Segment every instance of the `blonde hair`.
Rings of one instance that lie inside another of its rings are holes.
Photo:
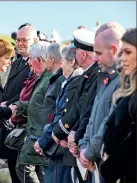
[[[0,39],[0,57],[2,57],[6,54],[9,54],[12,58],[15,54],[14,47],[9,41],[2,39]]]
[[[133,72],[128,76],[124,76],[122,69],[121,70],[120,76],[121,80],[121,86],[113,95],[113,103],[116,104],[116,100],[119,98],[128,96],[133,94],[137,89],[137,68],[135,68]],[[137,48],[137,39],[136,41],[137,28],[133,28],[128,30],[127,30],[123,36],[121,40],[124,42],[125,42],[134,46]]]
[[[131,95],[136,91],[137,87],[136,84],[137,86],[137,69],[135,69],[131,74],[130,76],[124,76],[122,73],[122,71],[120,75],[121,82],[121,86],[115,93],[114,91],[113,98],[113,103],[116,105],[117,98],[118,99],[122,97],[126,97],[130,95]]]

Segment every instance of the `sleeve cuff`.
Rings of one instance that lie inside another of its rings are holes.
[[[96,162],[97,158],[98,157],[95,157],[92,153],[91,148],[89,152],[89,150],[88,147],[85,152],[85,157],[90,161]]]
[[[62,140],[68,136],[69,135],[69,131],[67,129],[68,126],[66,124],[66,128],[62,122],[62,120],[58,120],[60,121],[54,126],[53,131],[54,135],[60,140]]]
[[[81,151],[83,149],[87,148],[87,143],[85,142],[83,142],[82,138],[79,142],[79,151]]]
[[[3,107],[2,110],[3,110],[3,114],[4,115],[0,116],[6,119],[9,119],[11,117],[12,113],[11,109],[7,107]]]

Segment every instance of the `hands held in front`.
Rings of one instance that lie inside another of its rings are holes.
[[[68,139],[68,146],[69,150],[72,154],[73,156],[77,158],[78,156],[78,146],[75,142],[75,134],[76,132],[75,131],[71,131],[69,134]]]
[[[42,149],[40,147],[38,141],[36,141],[34,145],[34,148],[36,152],[43,156],[45,156]]]
[[[86,149],[82,149],[80,153],[80,158],[79,159],[81,163],[81,165],[85,168],[86,168],[90,171],[94,171],[95,169],[95,167],[94,162],[89,161],[85,156],[85,153]]]
[[[15,105],[11,104],[9,107],[12,111],[13,116],[16,112],[18,108],[17,105]]]
[[[7,101],[5,101],[0,104],[2,107],[8,107],[6,105]]]
[[[55,136],[53,132],[52,133],[52,137],[55,142],[60,145],[64,148],[67,148],[68,146],[68,142],[65,140],[60,140]]]

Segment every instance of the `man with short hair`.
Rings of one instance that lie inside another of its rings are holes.
[[[50,176],[50,172],[47,173],[48,169],[48,161],[47,157],[41,156],[35,152],[34,148],[34,144],[42,134],[45,125],[51,122],[54,115],[55,104],[61,87],[62,82],[64,81],[64,77],[62,75],[62,69],[60,68],[61,62],[61,46],[58,44],[51,44],[44,41],[40,41],[30,47],[29,52],[29,63],[33,69],[36,75],[39,76],[36,82],[31,95],[29,102],[19,101],[10,106],[12,108],[27,116],[27,121],[26,132],[27,136],[24,144],[20,152],[16,168],[17,174],[21,182],[22,183],[37,183],[48,183],[48,179]],[[42,166],[44,166],[46,175],[44,181]]]
[[[4,101],[2,104],[3,106],[4,104],[8,106],[9,105],[16,101],[18,101],[21,89],[23,88],[23,84],[26,79],[27,79],[30,68],[28,64],[28,48],[35,42],[37,38],[36,31],[32,26],[26,26],[20,29],[19,30],[17,34],[17,48],[22,57],[21,58],[16,60],[13,64],[9,75],[8,80],[5,86],[4,91]]]
[[[36,30],[31,26],[25,26],[18,31],[17,36],[17,47],[18,51],[21,55],[21,57],[19,59],[15,60],[11,67],[7,82],[4,88],[3,98],[3,102],[0,104],[3,106],[8,106],[13,103],[19,100],[20,94],[21,91],[23,87],[23,83],[27,80],[30,70],[30,68],[28,64],[28,49],[35,41],[37,37],[36,32]],[[3,150],[3,157],[1,158],[7,158],[8,160],[8,165],[11,177],[13,183],[19,183],[19,180],[16,174],[15,170],[15,166],[18,152],[16,150],[12,150],[8,148],[4,147]],[[5,128],[5,136],[4,138],[8,135],[9,131],[8,132]]]
[[[83,134],[85,133],[86,127],[88,123],[91,111],[90,106],[89,108],[89,112],[87,113],[86,114],[84,118],[79,121],[81,122],[77,121],[77,122],[73,128],[72,128],[68,138],[68,143],[70,144],[69,148],[72,153],[75,151],[74,155],[75,153],[76,155],[76,151],[78,154],[78,150],[77,152],[75,147],[74,149],[74,142],[76,142],[75,145],[79,143],[78,142],[82,137],[83,139]],[[96,33],[95,36],[95,37],[104,31],[110,28],[115,28],[115,29],[117,28],[122,31],[126,30],[121,26],[121,25],[116,22],[108,22],[102,25],[98,28]],[[71,143],[73,144],[71,147]]]
[[[97,30],[95,34],[95,39],[98,35],[99,34],[104,31],[110,28],[114,28],[119,30],[120,32],[124,32],[125,31],[124,27],[120,24],[116,22],[110,21],[111,22],[107,22],[101,25]]]
[[[89,120],[89,124],[87,125],[86,132],[84,135],[84,138],[79,141],[80,160],[82,165],[83,166],[91,171],[95,170],[94,169],[94,162],[98,163],[100,159],[100,151],[102,143],[102,140],[105,124],[110,114],[113,109],[112,98],[113,92],[115,92],[120,86],[120,81],[119,76],[116,70],[116,59],[119,51],[121,47],[121,38],[124,32],[118,29],[114,28],[109,28],[101,33],[96,37],[94,46],[94,50],[96,54],[96,58],[99,66],[102,72],[99,73],[98,78],[98,87],[97,94],[95,98],[94,103]],[[94,175],[93,178],[92,182],[95,182]],[[100,181],[103,182],[103,181],[100,177]]]

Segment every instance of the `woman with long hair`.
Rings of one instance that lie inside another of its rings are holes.
[[[123,44],[120,55],[120,63],[121,67],[120,71],[121,83],[121,87],[115,92],[113,96],[113,100],[115,108],[107,122],[103,140],[104,147],[103,158],[102,156],[103,162],[100,167],[102,175],[107,183],[111,183],[115,182],[119,179],[121,183],[136,183],[136,134],[137,112],[137,64],[137,53],[136,55],[137,49],[137,41],[136,37],[137,31],[137,27],[126,31],[122,38]]]

